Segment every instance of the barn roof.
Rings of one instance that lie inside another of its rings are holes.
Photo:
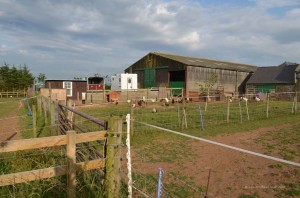
[[[48,81],[65,81],[80,82],[85,82],[88,80],[78,79],[46,79],[45,82]]]
[[[205,67],[209,68],[222,69],[238,71],[253,72],[257,69],[257,67],[253,65],[231,62],[215,60],[211,59],[201,58],[196,57],[186,56],[171,54],[162,53],[156,52],[152,52],[152,54],[166,58],[182,63],[186,65],[200,67]]]
[[[298,66],[298,65],[299,64],[295,63],[284,62],[284,63],[278,66],[260,67],[257,68],[257,69],[247,82],[247,84],[294,84],[295,82],[295,73]]]

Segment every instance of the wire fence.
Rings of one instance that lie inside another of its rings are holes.
[[[126,129],[125,114],[132,112],[134,117],[134,133],[132,137],[132,157],[133,197],[157,197],[158,175],[159,168],[163,168],[164,172],[163,176],[162,197],[202,197],[212,194],[210,189],[213,189],[215,196],[228,196],[235,191],[250,193],[257,192],[266,195],[272,191],[285,190],[294,190],[286,186],[297,178],[297,168],[293,169],[283,165],[270,162],[259,162],[257,167],[254,162],[256,158],[250,158],[245,154],[233,157],[231,153],[218,150],[214,160],[211,155],[207,161],[202,155],[209,154],[209,149],[205,149],[194,142],[189,141],[185,138],[163,133],[159,130],[138,123],[144,122],[165,128],[178,131],[199,130],[205,129],[219,125],[253,123],[262,119],[277,118],[297,114],[298,99],[296,93],[279,93],[267,95],[249,95],[235,100],[230,98],[226,101],[216,102],[191,102],[186,103],[169,101],[155,102],[148,102],[144,105],[132,105],[136,103],[111,104],[86,107],[72,107],[100,119],[108,119],[111,115],[123,117],[123,139],[120,151],[123,167],[120,172],[123,180],[121,187],[122,195],[127,196],[128,181],[126,165],[127,161],[126,155],[127,151],[125,140]],[[80,133],[104,130],[98,125],[75,114],[69,116],[72,125],[68,126]],[[89,196],[98,196],[92,191],[83,190],[91,188],[103,194],[103,189],[98,187],[103,185],[103,178],[93,172],[87,175],[82,174],[79,181],[93,181],[86,185],[80,185],[82,192],[90,192]],[[281,175],[285,174],[280,185],[275,182],[268,185],[261,181],[255,186],[253,182],[235,180],[231,178],[251,178],[257,175],[258,179],[252,179],[255,183],[265,177],[270,177],[270,173]],[[61,150],[46,150],[38,151],[42,153],[30,153],[24,154],[24,158],[38,157],[42,159],[45,155],[53,156],[61,154]],[[14,154],[6,156],[1,156],[0,161],[5,162],[1,171],[5,172],[8,161],[14,161],[18,155]],[[5,194],[10,196],[19,195],[21,191],[12,188]],[[56,123],[50,126],[46,125],[40,128],[52,130],[57,129],[60,125]],[[78,153],[88,150],[88,145],[82,144],[78,146]],[[48,188],[56,182],[60,184],[61,180],[52,180]],[[226,161],[226,157],[230,157],[236,161],[230,162]],[[61,155],[61,163],[65,163],[65,156]],[[228,186],[222,181],[229,177]],[[226,194],[217,194],[218,189]],[[102,151],[100,143],[96,149]],[[222,167],[222,161],[226,162],[226,166]],[[32,128],[22,129],[29,132]],[[51,111],[51,106],[45,108]],[[28,164],[34,164],[34,159]],[[214,164],[205,164],[215,161]],[[239,196],[242,194],[234,194]]]
[[[239,123],[250,122],[270,118],[276,118],[297,113],[297,107],[299,103],[296,98],[296,93],[275,93],[277,94],[263,95],[259,101],[252,99],[244,97],[236,100],[228,99],[228,101],[220,102],[197,102],[182,104],[184,103],[164,103],[160,104],[154,103],[148,103],[147,106],[136,108],[134,110],[134,114],[135,120],[142,121],[171,129],[199,129],[216,126],[217,125],[223,125],[229,123]]]

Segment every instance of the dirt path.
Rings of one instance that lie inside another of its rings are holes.
[[[197,180],[201,186],[206,184],[202,181],[207,181],[207,175],[208,169],[212,169],[211,178],[211,187],[210,194],[214,197],[237,197],[243,194],[252,195],[258,195],[261,197],[272,197],[280,191],[284,190],[288,190],[284,184],[299,181],[300,177],[294,174],[294,170],[299,170],[299,168],[289,165],[281,164],[275,161],[266,159],[259,157],[234,151],[220,147],[206,144],[198,141],[191,141],[191,145],[195,152],[201,153],[202,158],[196,158],[194,162],[188,164],[187,167],[194,167],[196,163],[198,167],[202,167],[204,174],[195,169],[191,169],[190,175],[197,175]],[[209,139],[219,142],[240,148],[247,149],[256,152],[265,154],[267,151],[266,146],[257,142],[257,139],[270,132],[275,133],[282,129],[291,129],[295,126],[300,124],[300,122],[293,124],[287,124],[279,126],[262,128],[254,131],[244,132],[228,135],[220,135]],[[276,156],[274,157],[282,158],[282,156]]]
[[[285,192],[289,192],[290,189],[287,184],[300,182],[300,178],[299,174],[300,168],[290,165],[283,164],[275,161],[243,153],[218,146],[195,140],[188,140],[186,144],[189,150],[183,157],[184,161],[180,160],[180,164],[166,163],[140,163],[138,169],[144,174],[152,174],[160,167],[169,172],[174,172],[183,175],[198,186],[207,186],[209,169],[211,172],[209,190],[209,196],[214,197],[242,197],[245,195],[256,197],[274,197],[279,195],[285,197],[285,194],[279,194]],[[256,140],[268,133],[275,133],[281,129],[290,130],[294,127],[300,124],[300,122],[292,124],[287,124],[279,126],[262,128],[254,131],[242,132],[229,135],[221,135],[208,138],[211,140],[233,146],[268,155],[266,146]],[[291,161],[299,162],[300,158],[297,157]],[[164,139],[161,144],[166,144]],[[290,148],[296,145],[289,145]],[[281,156],[272,156],[282,158]]]
[[[0,119],[0,142],[5,141],[19,139],[21,138],[21,135],[17,132],[19,132],[19,119],[18,114],[19,110],[23,107],[23,105],[21,101],[18,104],[18,108],[16,109],[14,109],[2,119]]]

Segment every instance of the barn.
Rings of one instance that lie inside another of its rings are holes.
[[[247,83],[247,93],[252,94],[260,93],[281,92],[288,92],[299,91],[300,75],[300,65],[296,63],[286,62],[276,66],[259,67],[250,78]]]
[[[78,101],[85,100],[85,95],[87,91],[87,81],[85,80],[80,80],[76,79],[70,80],[52,80],[49,79],[45,80],[45,88],[58,89],[65,89],[66,91],[66,100],[70,99],[75,100],[80,100]]]
[[[124,70],[127,73],[134,73],[138,74],[138,87],[141,88],[162,87],[177,88],[184,88],[186,97],[189,97],[190,93],[194,92],[199,90],[200,86],[204,86],[205,84],[212,75],[216,75],[217,80],[213,88],[222,90],[226,93],[232,93],[237,94],[238,92],[243,93],[245,92],[245,85],[250,76],[257,68],[256,66],[252,65],[222,61],[179,55],[154,52],[150,52],[142,58]]]

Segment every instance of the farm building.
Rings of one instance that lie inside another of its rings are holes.
[[[70,99],[75,100],[85,100],[85,97],[87,89],[87,81],[85,80],[74,80],[76,79],[70,80],[47,80],[49,79],[45,80],[45,88],[58,89],[65,89],[66,91],[66,100]]]
[[[200,87],[205,85],[205,84],[212,75],[217,75],[217,80],[213,88],[221,90],[228,93],[245,93],[245,86],[246,82],[250,76],[257,68],[256,66],[252,65],[207,59],[194,57],[152,52],[151,52],[126,69],[125,73],[134,73],[138,74],[138,87],[141,88],[158,87],[181,88],[185,88],[185,93],[188,98],[189,94],[196,91],[199,91]]]
[[[94,91],[95,90],[103,90],[105,85],[104,86],[105,82],[104,84],[104,79],[103,77],[99,77],[95,76],[96,77],[89,77],[87,80],[87,89],[90,90]]]
[[[111,90],[116,90],[133,89],[137,89],[137,74],[117,74],[119,75],[112,76],[111,79]]]
[[[300,75],[300,65],[296,63],[285,62],[278,66],[258,67],[257,69],[247,82],[247,93],[259,93],[280,92],[284,92],[299,91]]]

